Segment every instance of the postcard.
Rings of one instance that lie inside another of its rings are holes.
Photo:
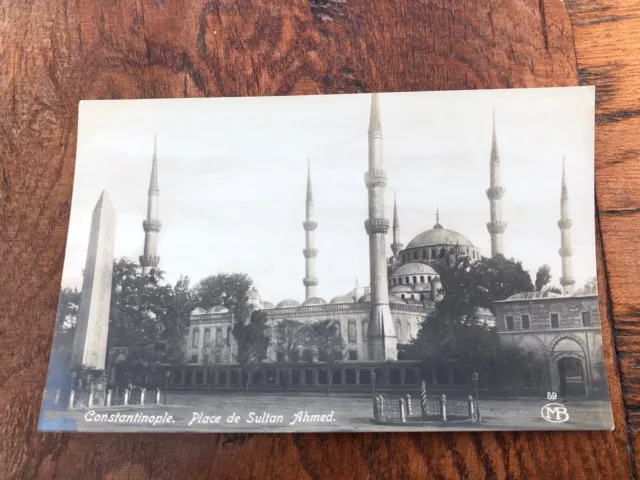
[[[596,272],[594,194],[594,89],[589,87],[239,98],[83,101],[79,104],[79,126],[73,195],[59,303],[39,425],[40,431],[265,432],[532,430],[604,430],[613,428],[604,358]]]

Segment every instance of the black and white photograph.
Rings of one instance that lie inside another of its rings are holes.
[[[612,430],[613,422],[604,359],[597,278],[594,200],[594,87],[227,98],[80,101],[75,176],[61,288],[39,425],[40,431],[263,432],[533,430]]]

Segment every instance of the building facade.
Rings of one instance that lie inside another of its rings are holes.
[[[558,397],[594,395],[606,391],[604,360],[598,298],[596,293],[580,291],[572,295],[560,295],[550,292],[519,293],[501,301],[495,302],[496,324],[499,336],[504,344],[520,347],[532,354],[532,361],[536,366],[531,369],[531,378],[525,379],[533,386],[541,386],[545,392],[555,393]]]

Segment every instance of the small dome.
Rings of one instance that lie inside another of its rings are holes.
[[[204,309],[199,307],[196,307],[191,313],[191,315],[202,315],[207,313],[208,312]]]
[[[332,304],[337,304],[352,303],[353,301],[353,294],[351,293],[347,293],[349,294],[340,295],[333,298],[329,303]]]
[[[319,297],[311,297],[303,302],[303,306],[324,305],[328,304],[325,300]]]
[[[392,272],[391,277],[406,275],[419,275],[438,276],[437,272],[429,265],[424,263],[416,262],[412,262],[400,266]]]
[[[552,298],[557,298],[561,297],[561,295],[548,291],[538,291],[534,292],[527,292],[515,294],[507,298],[507,300],[525,300],[529,299]]]
[[[443,228],[438,220],[432,229],[424,231],[413,238],[406,247],[408,249],[426,246],[426,247],[438,245],[457,245],[473,247],[473,244],[463,235],[457,232]]]
[[[272,303],[267,301],[263,301],[262,304],[262,309],[274,309],[275,307],[276,306]]]
[[[368,293],[359,298],[357,303],[366,303],[371,301],[371,295],[372,294]]]
[[[300,305],[301,304],[297,301],[292,299],[286,299],[277,304],[276,308],[290,308],[299,307]]]

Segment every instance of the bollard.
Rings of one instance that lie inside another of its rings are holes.
[[[124,393],[123,404],[125,406],[127,406],[129,401],[129,389],[125,389]]]
[[[385,399],[381,394],[380,397],[380,416],[383,421],[386,417],[385,406]]]
[[[426,385],[424,381],[422,381],[421,384],[421,390],[420,394],[421,398],[420,397],[421,403],[421,412],[423,420],[426,420],[428,413],[427,398]]]
[[[470,394],[468,397],[468,412],[469,418],[473,421],[475,421],[474,416],[474,401],[472,396]]]
[[[108,388],[105,402],[105,406],[109,407],[111,406],[112,390]]]
[[[400,397],[398,401],[399,402],[400,420],[403,423],[407,422],[406,421],[405,402],[405,398]]]
[[[74,404],[75,391],[73,390],[71,390],[69,397],[69,403],[68,408],[71,409],[73,408]]]
[[[145,394],[146,392],[146,388],[141,388],[140,401],[140,405],[144,405]]]
[[[374,417],[377,421],[381,420],[381,401],[382,397],[378,396],[375,399],[374,413]]]
[[[406,394],[406,410],[407,416],[411,417],[412,415],[412,411],[411,398],[410,394]]]
[[[446,395],[442,393],[440,400],[440,412],[442,421],[447,421],[446,412]]]
[[[375,372],[371,372],[371,376],[372,392],[373,398],[376,398],[376,389],[375,385],[376,377]]]
[[[60,400],[60,390],[58,389],[57,388],[56,393],[54,399],[54,405],[58,405]]]
[[[160,398],[160,394],[161,392],[159,388],[157,388],[156,391],[156,404],[160,405],[159,404],[161,403]]]

